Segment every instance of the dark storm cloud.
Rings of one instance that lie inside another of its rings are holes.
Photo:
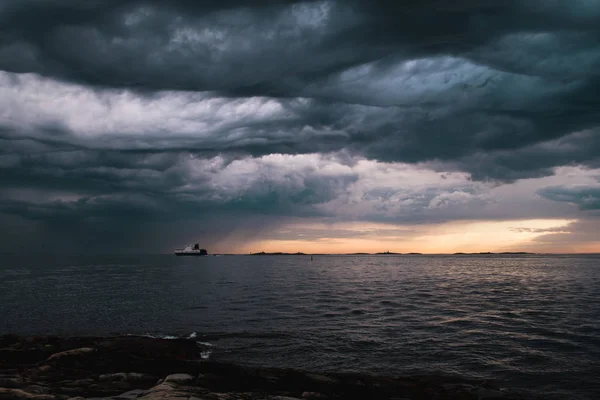
[[[599,208],[595,187],[551,186],[538,190],[548,208],[497,206],[479,185],[483,181],[502,183],[553,175],[559,166],[600,167],[600,45],[600,3],[595,1],[491,0],[350,1],[132,0],[4,0],[0,4],[0,223],[27,237],[56,237],[56,246],[88,247],[95,239],[113,248],[130,246],[131,242],[159,245],[167,234],[175,243],[193,235],[209,236],[214,243],[228,239],[233,231],[252,236],[258,228],[270,229],[289,217],[326,217],[412,224],[469,219],[560,217],[559,208],[575,204],[588,212]],[[397,163],[380,166],[360,164],[363,159],[417,165],[409,172],[401,172]],[[418,168],[452,173],[439,177],[419,176]]]
[[[122,251],[131,252],[164,251],[201,237],[204,246],[213,249],[218,245],[230,251],[260,232],[277,226],[290,217],[314,217],[326,215],[313,206],[335,198],[357,177],[351,173],[323,176],[317,170],[303,166],[272,171],[276,164],[250,165],[256,173],[252,178],[228,174],[228,164],[245,162],[217,159],[198,159],[198,165],[189,165],[190,154],[171,153],[163,154],[133,154],[110,151],[79,151],[42,151],[6,160],[2,168],[2,190],[0,196],[0,224],[8,229],[10,240],[2,240],[0,248],[4,250],[25,250],[23,239],[43,243],[46,250],[63,251],[86,249],[91,252]],[[238,168],[243,172],[246,166],[242,165]]]
[[[278,160],[233,160],[217,157],[211,159],[197,158],[191,153],[157,153],[153,154],[112,151],[62,150],[40,147],[35,151],[20,155],[15,152],[15,141],[7,141],[8,152],[0,155],[4,191],[0,198],[0,212],[5,212],[36,220],[80,221],[112,218],[114,222],[130,222],[142,219],[161,220],[187,220],[211,214],[252,213],[293,216],[312,216],[321,215],[312,206],[332,200],[341,194],[349,184],[357,180],[356,174],[350,170],[334,174],[323,174],[313,162],[278,166]],[[29,188],[35,188],[35,194],[27,195]],[[247,177],[246,168],[252,172]]]
[[[537,193],[541,196],[548,199],[559,202],[565,202],[577,205],[581,210],[600,210],[600,186],[593,187],[585,186],[572,187],[566,186],[558,186],[554,187],[550,187],[542,189]]]
[[[519,179],[552,175],[554,167],[569,165],[584,165],[591,168],[600,168],[600,130],[594,129],[572,133],[556,139],[534,144],[513,150],[500,150],[493,152],[484,152],[466,156],[460,160],[455,162],[455,168],[468,171],[475,180],[492,179],[511,181]]]
[[[378,160],[410,162],[437,161],[472,174],[475,179],[511,180],[550,174],[553,167],[573,161],[565,156],[547,157],[542,148],[534,158],[511,157],[510,152],[536,153],[536,146],[599,126],[600,115],[596,94],[600,89],[600,4],[592,1],[454,1],[372,1],[324,2],[260,1],[250,5],[237,1],[201,2],[184,1],[156,2],[114,0],[105,2],[41,1],[4,2],[0,10],[0,69],[16,73],[30,72],[87,85],[132,89],[151,97],[154,90],[208,91],[233,98],[262,96],[278,98],[291,117],[225,127],[217,136],[226,136],[236,128],[236,141],[176,139],[143,143],[152,150],[181,148],[247,154],[328,152],[343,149]],[[582,165],[598,163],[598,141],[591,135],[578,141],[577,148],[565,151]],[[122,142],[122,147],[136,147],[136,142]]]
[[[239,214],[229,215],[202,215],[188,221],[176,220],[172,221],[149,219],[129,219],[119,222],[114,218],[104,219],[91,217],[84,219],[54,219],[34,220],[0,212],[0,221],[5,231],[11,233],[3,236],[0,251],[5,252],[24,252],[28,253],[42,251],[49,254],[60,252],[108,253],[113,252],[140,253],[152,253],[169,252],[185,243],[199,241],[213,253],[219,244],[224,251],[236,251],[240,243],[246,242],[249,237],[255,237],[265,231],[270,231],[282,222],[277,218],[267,218],[246,215],[242,218]]]

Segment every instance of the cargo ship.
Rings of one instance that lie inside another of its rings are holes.
[[[196,244],[187,246],[185,248],[181,249],[176,249],[175,251],[175,255],[178,256],[207,256],[208,254],[206,249],[203,249],[199,248],[199,244],[197,242]]]

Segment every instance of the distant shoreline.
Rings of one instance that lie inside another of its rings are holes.
[[[256,252],[258,253],[242,254],[240,255],[261,256],[315,256],[336,255],[334,256],[343,255],[366,255],[370,256],[377,255],[439,255],[443,256],[456,255],[538,255],[544,253],[520,252],[484,252],[470,253],[462,252],[443,254],[430,254],[414,252],[406,253],[387,252],[369,253],[365,252],[349,253],[341,253],[337,254],[333,253],[310,253],[298,252],[294,253],[282,252]],[[235,255],[233,254],[217,254],[220,255]]]
[[[311,253],[297,252],[293,253],[289,252],[259,252],[257,253],[210,253],[206,256],[258,256],[262,255],[269,256],[275,256],[277,255],[288,256],[370,256],[467,256],[506,255],[527,255],[550,256],[600,256],[599,252],[575,253],[517,252],[467,252],[445,253],[424,253],[412,252],[408,253],[386,252],[369,253],[365,252],[349,253]],[[159,256],[170,256],[175,255],[171,252],[144,253],[140,252],[88,252],[84,253],[74,252],[58,252],[54,253],[44,252],[37,252],[34,250],[29,252],[9,251],[0,252],[0,256],[15,256],[19,257],[28,256],[42,256],[46,257],[51,256],[147,256],[152,255]]]

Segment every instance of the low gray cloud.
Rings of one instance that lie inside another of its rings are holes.
[[[569,232],[567,228],[563,227],[545,228],[536,228],[518,227],[514,227],[516,228],[511,228],[509,229],[513,232],[522,233],[567,233]]]
[[[541,196],[548,199],[559,202],[565,202],[577,205],[582,210],[600,210],[600,186],[556,186],[542,189],[537,193]]]
[[[534,251],[555,253],[560,252],[566,253],[573,252],[598,252],[597,244],[600,242],[600,224],[598,218],[589,218],[574,222],[563,228],[560,232],[550,233],[536,237],[530,247]]]

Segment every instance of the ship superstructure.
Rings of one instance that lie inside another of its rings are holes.
[[[200,248],[198,243],[191,245],[189,245],[182,249],[176,249],[175,251],[175,255],[180,256],[204,256],[208,255],[208,253],[206,249],[202,249]]]

